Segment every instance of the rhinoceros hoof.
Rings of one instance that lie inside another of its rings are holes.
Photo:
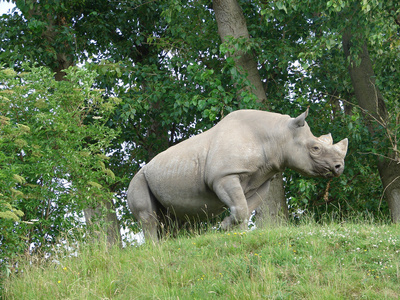
[[[228,217],[225,217],[223,221],[221,223],[221,229],[226,231],[231,229],[232,227],[232,219],[229,215]]]

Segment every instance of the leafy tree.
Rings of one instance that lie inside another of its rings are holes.
[[[400,170],[399,165],[400,159],[398,150],[397,133],[399,126],[399,119],[400,107],[397,101],[393,99],[393,90],[397,90],[396,86],[390,88],[390,94],[386,95],[381,92],[381,89],[387,89],[391,82],[391,77],[387,83],[384,79],[385,74],[380,74],[377,81],[371,57],[368,50],[368,44],[376,33],[373,29],[369,32],[364,29],[364,24],[371,22],[373,12],[369,11],[380,7],[378,2],[353,7],[350,11],[354,13],[357,17],[348,18],[352,21],[353,26],[348,26],[343,35],[343,46],[345,54],[349,61],[349,71],[355,96],[360,107],[363,110],[368,130],[371,136],[372,141],[375,145],[371,150],[377,154],[377,165],[385,194],[391,213],[392,220],[395,222],[400,222]],[[395,24],[398,15],[391,15],[390,10],[396,8],[397,14],[399,9],[390,2],[390,6],[385,8],[388,12],[383,11],[382,17],[387,17],[391,21],[388,25],[381,21],[380,26],[390,32],[397,33],[397,24]],[[378,37],[378,41],[385,43],[385,39]],[[397,59],[395,56],[394,63],[395,67]],[[393,110],[389,113],[388,106]],[[355,41],[359,42],[358,46]]]
[[[329,107],[331,115],[342,120],[346,126],[339,128],[339,132],[346,132],[357,144],[350,147],[347,166],[348,180],[352,187],[342,183],[344,190],[360,193],[364,209],[375,211],[381,208],[381,196],[384,190],[390,208],[393,222],[399,220],[397,191],[399,171],[397,167],[398,158],[396,133],[399,125],[396,119],[399,109],[394,91],[398,90],[395,70],[398,64],[398,26],[399,6],[397,2],[389,1],[383,3],[376,1],[351,2],[347,1],[314,1],[306,3],[313,9],[306,8],[304,1],[279,1],[284,5],[289,14],[303,14],[310,24],[311,34],[302,41],[308,50],[300,54],[299,60],[304,70],[304,77],[295,84],[299,91],[309,90],[314,97],[313,102]],[[338,194],[335,198],[346,198],[357,211],[361,207],[354,200],[360,200],[360,195],[352,198]],[[359,119],[360,115],[364,116],[365,123],[361,123]],[[374,157],[379,162],[375,168]],[[384,189],[379,186],[379,176]],[[366,187],[365,182],[371,183]]]
[[[26,72],[17,72],[4,68],[0,70],[0,115],[1,121],[0,168],[0,191],[1,195],[0,218],[1,238],[0,259],[8,258],[28,250],[32,244],[39,248],[55,242],[62,234],[81,226],[79,218],[83,208],[93,204],[99,198],[112,199],[113,193],[106,187],[118,179],[107,166],[109,158],[106,151],[118,132],[104,125],[116,104],[115,99],[103,100],[100,92],[92,88],[96,74],[83,68],[71,68],[66,71],[66,81],[56,81],[48,68],[27,68]]]

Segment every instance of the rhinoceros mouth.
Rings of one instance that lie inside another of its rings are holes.
[[[324,173],[326,174],[322,174],[323,177],[330,178],[337,176],[337,174],[336,176],[333,172],[329,171],[329,172]]]
[[[331,170],[325,172],[320,175],[326,178],[328,178],[339,177],[343,172],[343,170],[341,169],[339,170],[334,170],[333,171]]]
[[[314,176],[318,177],[331,178],[336,177],[340,175],[340,173],[334,172],[336,171],[329,169],[331,168],[325,167],[321,167],[317,169],[315,174]]]
[[[335,177],[334,173],[330,171],[324,170],[325,171],[320,171],[318,170],[309,172],[302,170],[295,170],[299,173],[304,176],[314,178],[321,177],[326,178],[330,178]]]

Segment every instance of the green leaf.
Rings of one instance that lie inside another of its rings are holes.
[[[286,6],[284,2],[285,1],[278,1],[277,0],[276,5],[279,10],[284,10],[286,14],[288,13],[287,10]]]

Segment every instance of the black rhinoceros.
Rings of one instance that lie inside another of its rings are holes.
[[[313,135],[305,120],[308,110],[296,118],[281,114],[254,110],[239,110],[229,114],[211,129],[173,146],[157,155],[136,174],[130,183],[127,196],[130,210],[142,225],[146,238],[158,240],[157,231],[161,214],[168,212],[173,214],[178,219],[183,220],[195,218],[204,219],[217,215],[229,208],[230,214],[220,223],[223,230],[237,224],[245,228],[251,212],[258,207],[268,190],[270,180],[277,173],[289,168],[309,176],[329,177],[338,176],[343,172],[348,143],[346,138],[334,145],[330,134],[324,135],[318,138]]]

